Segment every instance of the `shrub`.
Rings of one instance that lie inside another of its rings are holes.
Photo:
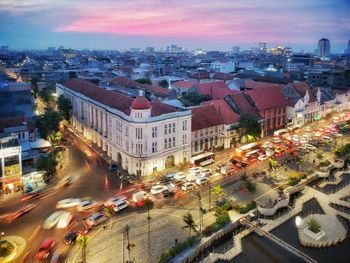
[[[195,242],[197,241],[198,237],[194,236],[192,236],[185,241],[181,243],[178,243],[166,250],[162,253],[160,259],[159,258],[159,263],[164,263],[168,262],[178,254],[179,254],[186,249],[194,245]]]
[[[251,210],[255,208],[255,203],[253,200],[252,202],[248,203],[244,206],[239,208],[238,210],[240,214],[244,214],[247,213]]]
[[[247,182],[246,180],[245,186],[246,188],[250,193],[255,192],[256,188],[256,185],[249,180]]]
[[[330,165],[330,161],[326,160],[321,162],[320,162],[319,166],[322,167],[328,167]]]
[[[14,248],[14,246],[10,243],[5,240],[6,241],[1,241],[0,246],[0,257],[6,257],[11,254]]]

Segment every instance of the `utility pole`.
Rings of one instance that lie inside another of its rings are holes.
[[[197,193],[198,202],[199,212],[199,231],[202,231],[203,221],[202,205],[201,200],[201,196],[199,190]]]
[[[125,233],[123,229],[122,234],[122,263],[126,262],[125,261],[124,248],[124,241]]]
[[[208,207],[210,212],[211,208],[211,183],[209,180],[208,185],[208,191],[209,189],[208,196],[209,194],[208,198],[209,196],[208,201]]]

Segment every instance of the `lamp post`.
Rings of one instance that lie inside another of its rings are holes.
[[[1,243],[2,243],[4,234],[6,233],[2,232],[1,231],[0,242]]]

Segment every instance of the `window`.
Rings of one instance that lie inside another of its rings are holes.
[[[142,139],[143,135],[142,132],[142,128],[136,128],[136,139]]]
[[[173,125],[173,133],[175,133],[176,127],[174,122]]]
[[[129,127],[127,126],[125,126],[125,135],[128,136],[129,136]]]
[[[170,150],[171,146],[171,138],[169,138],[168,141],[168,147]]]
[[[152,127],[152,138],[157,138],[157,127]]]
[[[183,123],[183,131],[187,130],[187,120],[184,120]]]
[[[176,143],[175,142],[175,137],[173,137],[173,146],[174,148]]]
[[[183,136],[183,144],[187,144],[187,135],[185,134],[183,134],[182,138]]]
[[[153,142],[152,145],[152,153],[156,153],[157,151],[157,142]]]
[[[129,149],[129,142],[127,140],[125,146],[126,146],[126,150],[128,153]]]
[[[164,133],[167,134],[167,124],[165,124],[164,129]]]
[[[136,154],[142,154],[143,145],[141,144],[136,144]]]
[[[168,131],[169,134],[171,134],[171,128],[172,124],[169,124]]]
[[[167,143],[167,139],[165,139],[164,142],[164,148],[167,149],[168,147]]]

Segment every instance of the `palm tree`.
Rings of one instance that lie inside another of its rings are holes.
[[[108,218],[109,220],[110,226],[110,230],[112,227],[112,222],[111,220],[115,213],[115,211],[112,206],[108,206],[104,208],[104,212]]]
[[[185,229],[185,228],[189,228],[189,239],[191,236],[191,230],[194,230],[192,231],[197,232],[197,226],[194,221],[192,214],[188,212],[189,213],[186,213],[183,217],[183,221],[184,221],[186,225],[182,227]]]
[[[217,201],[224,196],[223,188],[219,185],[215,185],[217,186],[213,186],[212,189],[212,193],[216,196],[217,200]]]
[[[84,234],[83,235],[79,235],[77,239],[77,243],[82,252],[82,263],[86,263],[86,249],[88,241],[88,237]]]

